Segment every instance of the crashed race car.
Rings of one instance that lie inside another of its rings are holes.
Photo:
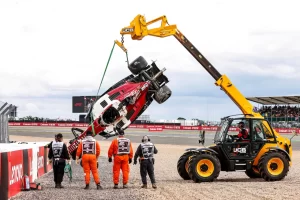
[[[141,56],[138,56],[128,67],[132,74],[119,81],[107,90],[92,103],[86,117],[91,124],[87,128],[85,131],[78,128],[71,128],[75,138],[69,141],[68,152],[71,154],[73,159],[75,159],[75,154],[80,140],[84,138],[87,131],[90,131],[96,135],[102,136],[106,138],[112,137],[118,135],[119,130],[124,130],[142,114],[149,106],[153,100],[160,104],[164,103],[171,95],[172,93],[166,84],[170,81],[168,79],[163,73],[166,69],[164,68],[160,70],[153,61],[149,66],[145,59]]]

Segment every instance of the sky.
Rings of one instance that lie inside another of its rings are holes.
[[[72,96],[96,95],[114,40],[121,38],[120,30],[128,25],[137,14],[145,15],[147,22],[163,15],[167,17],[169,24],[176,24],[178,28],[211,63],[222,74],[226,74],[244,96],[278,96],[299,94],[300,64],[300,50],[299,1],[259,1],[255,0],[243,1],[234,0],[186,1],[168,0],[162,1],[154,0],[143,3],[139,1],[75,1],[57,0],[49,1],[35,0],[21,1],[1,0],[0,6],[0,100],[18,106],[18,117],[29,116],[27,115],[52,118],[65,118],[78,119],[79,114],[72,112]],[[172,96],[163,105],[153,102],[145,112],[152,120],[184,118],[188,119],[197,118],[203,120],[218,121],[221,117],[241,113],[239,109],[220,88],[214,85],[215,81],[205,70],[173,36],[162,38],[148,36],[141,40],[132,40],[130,35],[124,35],[124,45],[128,50],[129,62],[142,55],[149,63],[155,61],[159,68],[166,68],[165,74],[169,79],[168,87],[172,90]],[[116,45],[99,93],[103,93],[107,88],[131,73],[127,67],[125,53]],[[160,26],[156,23],[152,28]],[[255,107],[260,105],[252,103]]]

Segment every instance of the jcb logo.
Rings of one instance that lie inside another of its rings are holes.
[[[233,152],[236,153],[246,153],[246,148],[233,148]]]
[[[11,171],[11,176],[9,182],[10,186],[11,185],[21,180],[23,175],[23,171],[22,164],[20,164],[18,165],[12,166]]]
[[[132,28],[125,28],[121,31],[124,32],[128,32],[126,33],[130,32],[133,32],[134,29]]]

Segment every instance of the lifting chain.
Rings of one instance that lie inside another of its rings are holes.
[[[128,67],[129,65],[128,54],[126,50],[125,54],[126,52],[126,60]],[[124,36],[122,33],[121,38],[121,42],[123,46],[124,44]]]
[[[124,37],[122,33],[121,40],[122,46],[124,43]]]

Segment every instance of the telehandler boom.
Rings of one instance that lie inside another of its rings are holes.
[[[129,26],[122,28],[120,32],[121,36],[121,42],[115,41],[124,51],[127,50],[124,46],[124,35],[131,35],[132,40],[141,40],[146,36],[151,36],[163,38],[170,36],[174,36],[186,49],[204,68],[215,80],[215,85],[221,88],[239,108],[244,115],[244,118],[238,118],[249,125],[249,141],[239,142],[234,143],[228,139],[232,138],[229,133],[230,125],[234,125],[236,119],[228,118],[222,119],[220,127],[217,131],[214,141],[216,145],[206,148],[195,149],[197,148],[187,149],[187,152],[180,157],[177,167],[179,175],[185,179],[192,179],[196,182],[211,181],[215,179],[219,174],[220,170],[225,171],[245,170],[247,175],[252,178],[261,177],[268,181],[280,180],[285,177],[291,164],[292,149],[291,140],[282,136],[272,128],[268,121],[261,115],[233,84],[226,75],[221,75],[217,70],[197,49],[178,29],[176,25],[169,25],[166,16],[162,16],[148,22],[147,23],[145,17],[141,15],[137,15],[131,22]],[[261,141],[254,139],[254,127],[259,125],[262,130],[263,128],[264,136]],[[148,26],[159,21],[161,22],[160,27],[149,29]],[[245,155],[239,155],[231,153],[238,150]],[[210,160],[207,164],[203,160]],[[208,171],[214,171],[209,174]],[[230,149],[230,151],[224,149]],[[211,166],[212,170],[209,169]]]

